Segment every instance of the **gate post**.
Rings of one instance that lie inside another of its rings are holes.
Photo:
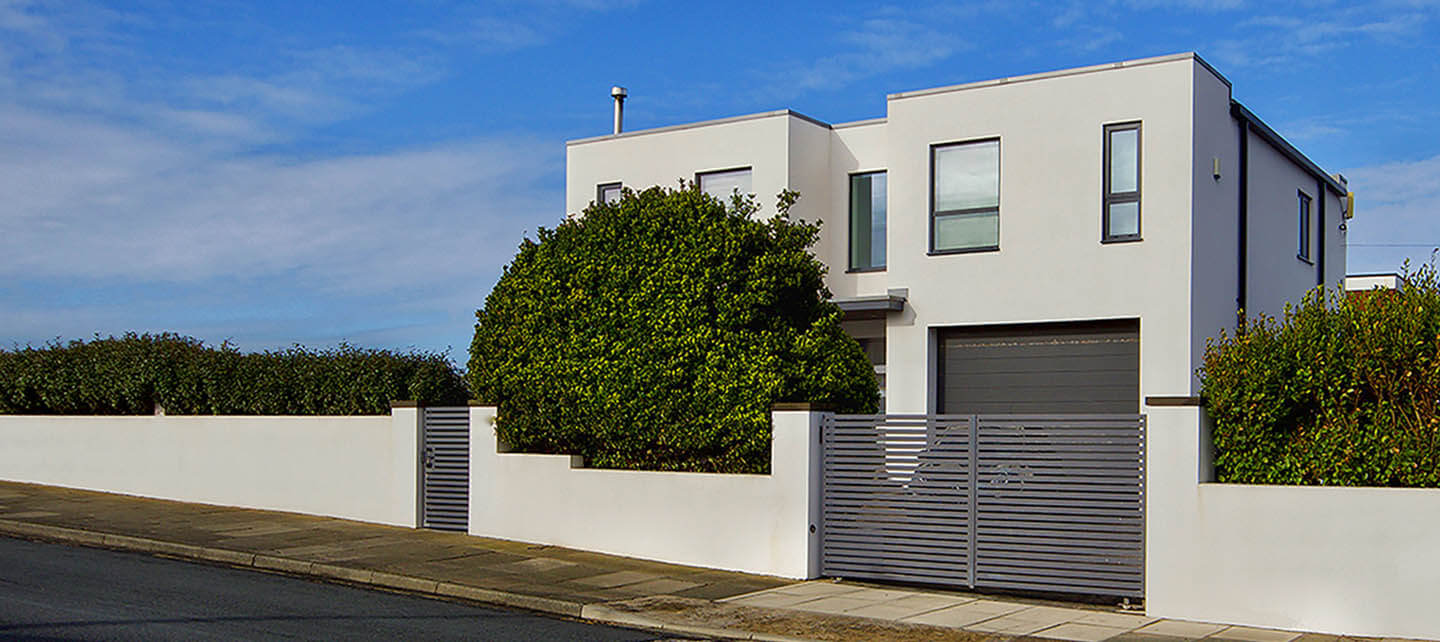
[[[787,537],[796,556],[803,540],[803,572],[807,580],[820,577],[821,568],[823,513],[823,425],[830,412],[819,404],[783,402],[772,405],[772,427],[771,475],[783,488],[783,492],[794,507]],[[795,570],[796,575],[802,573],[798,564]]]
[[[422,449],[422,412],[415,401],[391,401],[391,438],[396,476],[394,480],[395,488],[393,496],[397,506],[397,516],[403,515],[402,523],[413,528],[419,528],[422,518],[422,469],[421,465]]]

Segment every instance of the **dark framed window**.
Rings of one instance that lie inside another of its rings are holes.
[[[622,183],[616,182],[597,185],[596,203],[607,204],[619,201],[622,191]]]
[[[938,254],[999,250],[999,218],[1000,142],[999,138],[931,146],[931,186],[930,253]]]
[[[849,271],[869,271],[884,270],[886,263],[886,247],[887,179],[884,171],[850,175],[849,211],[850,251]]]
[[[1298,244],[1297,257],[1307,262],[1311,260],[1310,248],[1311,244],[1310,238],[1311,234],[1311,197],[1302,191],[1298,191]]]
[[[696,173],[696,183],[701,191],[718,199],[723,203],[729,203],[732,196],[737,192],[742,195],[752,195],[751,174],[751,167],[740,168]]]
[[[1102,242],[1141,241],[1141,123],[1131,123],[1104,125],[1102,228]]]

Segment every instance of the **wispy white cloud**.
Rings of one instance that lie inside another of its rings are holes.
[[[763,84],[771,94],[781,97],[789,97],[811,90],[827,90],[847,86],[858,80],[894,70],[924,67],[948,58],[961,47],[957,40],[926,24],[895,15],[885,15],[863,20],[853,28],[838,32],[834,40],[842,52],[819,57],[811,61],[787,63],[766,72],[769,80]]]
[[[1299,60],[1313,59],[1364,42],[1380,42],[1391,43],[1413,41],[1423,37],[1425,26],[1435,18],[1440,5],[1407,4],[1403,5],[1383,1],[1329,8],[1313,15],[1262,15],[1247,19],[1237,26],[1242,37],[1219,39],[1207,48],[1221,64],[1238,67],[1290,65]]]
[[[562,199],[554,183],[564,161],[558,149],[518,134],[352,153],[302,146],[303,157],[272,151],[272,144],[303,140],[314,128],[363,114],[378,102],[446,74],[446,52],[429,45],[278,44],[254,65],[215,73],[127,48],[126,38],[107,27],[129,19],[122,14],[67,15],[68,8],[0,0],[0,172],[0,257],[0,341],[130,330],[181,330],[212,338],[239,336],[248,347],[370,338],[392,346],[463,334],[523,232],[558,220]],[[19,294],[29,283],[51,287],[41,296]],[[122,302],[107,299],[106,292],[130,292]]]
[[[307,287],[331,290],[396,288],[419,279],[459,278],[475,266],[453,260],[495,250],[496,231],[507,244],[556,197],[536,181],[557,169],[558,158],[537,152],[540,146],[527,140],[490,140],[300,162],[274,157],[234,157],[127,127],[13,110],[0,112],[0,137],[15,143],[0,155],[0,191],[12,196],[0,219],[7,233],[0,241],[0,278],[114,278],[185,282],[237,275],[256,277],[298,274]]]
[[[1413,267],[1429,260],[1433,248],[1440,248],[1440,216],[1436,216],[1436,203],[1440,201],[1440,155],[1424,159],[1389,163],[1346,170],[1350,188],[1357,194],[1356,217],[1348,223],[1349,271],[1356,272],[1397,270],[1402,260],[1409,258]],[[1411,245],[1415,247],[1397,247],[1391,244]]]

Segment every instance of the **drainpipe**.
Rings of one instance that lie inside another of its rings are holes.
[[[613,134],[620,134],[623,130],[623,105],[624,101],[627,96],[627,92],[624,87],[616,86],[612,86],[611,95],[614,100],[614,113]]]
[[[1249,121],[1239,116],[1239,152],[1238,175],[1238,256],[1237,300],[1237,334],[1245,333],[1248,299],[1247,289],[1248,231],[1248,140],[1250,132]]]
[[[1326,203],[1328,199],[1329,192],[1323,179],[1317,178],[1317,193],[1319,197],[1319,202],[1317,228],[1318,247],[1317,252],[1317,263],[1316,286],[1325,287],[1326,235]]]

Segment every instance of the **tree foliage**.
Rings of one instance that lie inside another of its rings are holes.
[[[279,351],[244,354],[225,344],[215,349],[194,338],[170,334],[128,334],[122,336],[0,351],[0,414],[82,414],[101,415],[152,414],[157,403],[169,414],[202,415],[357,415],[388,414],[391,400],[408,399],[431,405],[464,405],[469,397],[463,378],[443,355],[359,349],[345,344],[333,350],[312,350],[298,346]]]
[[[1299,306],[1287,307],[1282,320],[1261,318],[1249,324],[1244,333],[1210,342],[1201,374],[1203,392],[1215,424],[1216,467],[1220,481],[1235,483],[1431,487],[1440,485],[1440,331],[1440,284],[1431,265],[1406,276],[1407,284],[1401,291],[1379,290],[1347,296],[1341,291],[1313,290]]]
[[[478,313],[468,377],[479,400],[498,405],[497,433],[509,446],[524,452],[580,454],[596,467],[758,473],[769,469],[770,405],[780,401],[823,402],[843,411],[875,411],[879,393],[872,369],[858,345],[840,329],[839,314],[823,284],[824,267],[808,250],[818,237],[818,225],[793,220],[787,212],[797,195],[782,193],[777,216],[760,221],[754,200],[736,197],[728,206],[683,183],[679,189],[653,187],[638,193],[627,190],[616,204],[593,204],[582,213],[525,241]]]

